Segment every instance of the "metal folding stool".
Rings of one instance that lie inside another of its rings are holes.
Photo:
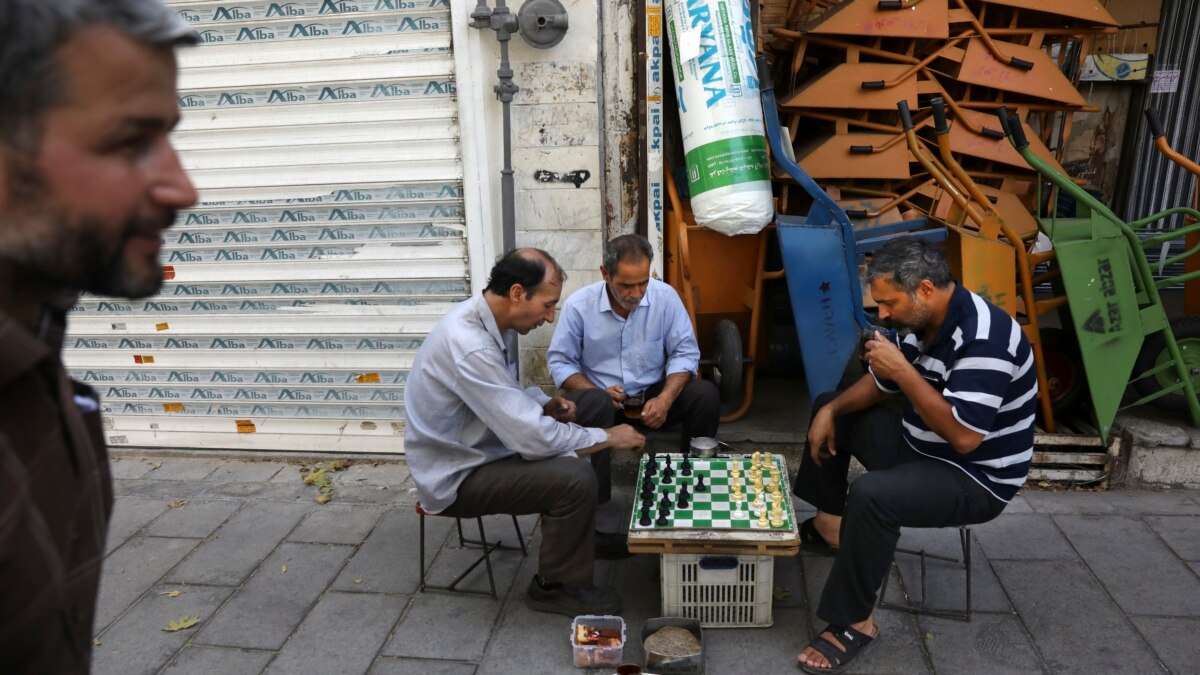
[[[897,548],[896,553],[920,556],[921,604],[910,603],[900,604],[888,602],[886,596],[890,573],[885,577],[879,594],[878,607],[909,612],[913,614],[933,616],[969,622],[971,613],[971,532],[969,527],[961,526],[958,529],[962,554],[962,559],[928,553],[924,549],[916,550]],[[928,607],[926,558],[956,563],[961,561],[964,565],[966,598],[965,611],[937,609]],[[899,570],[894,558],[893,567]],[[905,599],[908,600],[908,595],[905,591]]]
[[[428,514],[418,501],[414,508],[420,519],[420,579],[419,590],[423,592],[427,590],[483,595],[488,595],[494,599],[498,598],[490,556],[493,550],[520,550],[523,556],[527,556],[527,549],[516,515],[511,515],[519,546],[505,546],[500,539],[490,544],[487,539],[482,517],[476,517],[479,534],[478,540],[465,537],[461,518],[455,518],[459,544],[462,548],[477,546],[482,549],[482,555],[469,566],[449,584],[444,586],[426,584],[427,573],[425,561],[425,516],[437,516],[441,514]],[[484,563],[488,576],[490,591],[458,589],[457,585],[481,563]]]

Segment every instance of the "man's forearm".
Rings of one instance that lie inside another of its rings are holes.
[[[692,378],[692,373],[688,372],[672,373],[666,377],[663,389],[659,395],[669,406],[672,405],[684,388]]]
[[[962,425],[954,416],[953,407],[947,399],[914,370],[912,374],[906,376],[897,382],[917,413],[930,429],[944,439],[960,454],[965,454],[974,450],[983,441],[983,435]]]
[[[581,373],[575,373],[565,380],[561,388],[565,391],[574,391],[595,388],[599,388]]]

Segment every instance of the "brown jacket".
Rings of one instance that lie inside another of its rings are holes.
[[[38,336],[0,312],[0,654],[4,654],[1,670],[14,673],[85,673],[89,671],[94,613],[109,518],[112,510],[112,487],[95,391],[68,378],[59,359],[65,322],[62,312],[47,310]]]

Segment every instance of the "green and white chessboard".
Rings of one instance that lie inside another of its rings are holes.
[[[642,488],[648,456],[643,456],[640,461],[630,531],[646,531],[676,529],[723,529],[765,531],[786,531],[792,528],[792,513],[786,463],[783,457],[764,453],[768,463],[764,463],[763,481],[768,510],[768,526],[760,527],[755,509],[748,503],[755,497],[748,473],[753,461],[750,456],[713,458],[691,458],[692,476],[682,476],[680,468],[683,457],[679,454],[657,455],[658,469],[650,479],[655,492],[650,526],[639,525]],[[772,464],[780,470],[783,518],[781,527],[771,527],[769,514],[771,477],[769,468]],[[735,464],[739,466],[743,500],[738,507],[745,515],[741,518],[734,519],[735,507],[731,497],[729,468]],[[654,525],[658,517],[658,505],[664,491],[671,497],[672,507],[665,526]],[[687,485],[691,500],[688,509],[677,509],[677,493],[681,485]],[[661,484],[663,465],[668,460],[677,471],[669,484]],[[709,489],[705,492],[696,492],[695,485],[698,476],[702,476]]]

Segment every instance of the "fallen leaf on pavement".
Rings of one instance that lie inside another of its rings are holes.
[[[99,646],[103,643],[97,638],[93,638],[92,643],[95,646]]]
[[[344,470],[348,468],[351,464],[348,460],[334,460],[329,462],[327,466],[328,469],[335,472]]]
[[[933,641],[934,639],[934,634],[931,632],[926,632],[925,637],[926,641]]]
[[[351,581],[355,584],[361,584],[363,580],[360,578],[355,578]]]
[[[323,505],[329,503],[332,499],[332,492],[323,492],[315,499],[316,503]]]
[[[323,486],[328,484],[329,480],[324,469],[316,469],[303,476],[303,482],[307,485],[312,485]]]
[[[281,565],[281,573],[286,573],[288,569],[288,567],[286,564],[282,564],[284,565]]]
[[[151,464],[150,462],[151,470],[155,470],[161,468],[162,464],[161,462],[152,462]]]
[[[177,499],[169,502],[168,506],[171,508],[179,508],[184,506],[189,502],[185,499]]]
[[[158,595],[163,596],[170,598],[175,598],[181,596],[181,591],[175,590],[167,591],[159,592]]]
[[[773,599],[778,601],[785,600],[791,596],[791,590],[787,588],[779,586],[775,586],[773,590]]]
[[[194,617],[190,617],[186,615],[171,621],[162,630],[166,632],[175,632],[193,627],[199,623],[200,619],[198,616]]]

